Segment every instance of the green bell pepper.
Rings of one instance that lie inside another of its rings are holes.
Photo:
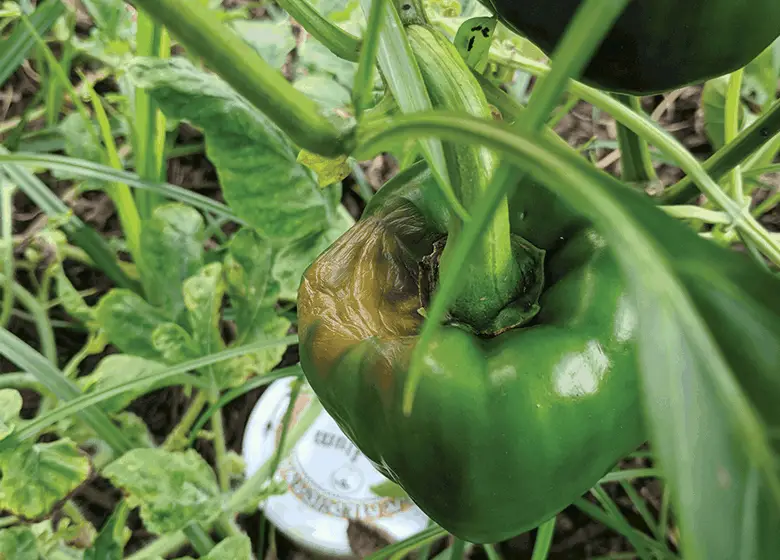
[[[633,0],[616,22],[585,72],[585,81],[607,90],[638,94],[649,94],[673,89],[728,73],[746,65],[780,36],[780,4],[774,0]],[[548,54],[554,49],[579,5],[581,0],[481,0],[508,27],[527,37]]]
[[[324,407],[379,470],[399,484],[429,517],[456,536],[471,542],[496,542],[530,529],[559,512],[598,481],[622,457],[644,441],[634,343],[636,316],[625,292],[617,266],[601,237],[541,186],[525,187],[509,204],[511,230],[544,252],[544,285],[537,315],[527,324],[492,337],[481,337],[456,325],[445,326],[424,357],[425,370],[410,417],[400,411],[410,357],[424,318],[425,273],[438,242],[445,238],[450,217],[425,166],[417,163],[384,186],[370,203],[360,221],[307,269],[298,296],[301,365]]]

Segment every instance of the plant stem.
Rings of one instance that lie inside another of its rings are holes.
[[[128,250],[136,264],[141,263],[140,239],[141,231],[141,220],[131,192],[127,184],[115,183],[106,190],[116,209],[122,229],[126,239]],[[106,156],[111,167],[119,171],[123,171],[123,166],[119,156],[107,116],[101,100],[90,84],[88,89],[93,109],[97,119],[105,148]]]
[[[227,507],[229,511],[242,511],[257,506],[252,504],[257,496],[262,494],[264,487],[272,473],[276,457],[271,457],[248,479],[231,495]],[[295,424],[290,430],[285,442],[279,454],[280,459],[286,457],[312,425],[323,409],[319,400],[313,399],[299,416]]]
[[[450,553],[448,556],[449,560],[463,560],[466,546],[466,542],[460,539],[455,538],[450,549]]]
[[[189,522],[183,531],[189,541],[199,556],[205,556],[214,548],[215,544],[206,531],[202,528],[200,524],[193,522]]]
[[[188,0],[135,0],[133,4],[147,12],[171,31],[192,54],[202,57],[209,67],[283,129],[298,146],[325,156],[333,156],[351,153],[354,131],[341,131],[322,115],[317,105],[287,82],[283,76],[266,63],[259,54],[229,27],[219,21],[210,10]]]
[[[17,300],[27,309],[34,319],[39,338],[41,352],[51,364],[57,364],[57,357],[56,344],[53,330],[46,311],[35,296],[29,292],[15,281],[12,285],[12,289]],[[0,283],[7,284],[7,278],[4,273],[0,273]]]
[[[657,179],[646,141],[620,123],[617,123],[617,136],[621,157],[621,174],[624,181],[631,183],[647,184]],[[640,98],[635,96],[619,94],[614,97],[629,108],[638,113],[642,112]]]
[[[208,400],[207,394],[203,391],[198,391],[189,405],[187,410],[181,419],[175,427],[169,434],[162,446],[163,449],[170,451],[177,451],[182,449],[187,443],[187,433],[198,418],[198,416]]]
[[[337,26],[323,16],[306,0],[278,0],[278,4],[300,24],[309,33],[318,40],[335,55],[345,60],[357,62],[360,55],[361,40]]]
[[[386,0],[372,0],[365,32],[363,46],[360,52],[358,69],[355,75],[352,95],[356,116],[359,121],[371,95],[374,79],[374,73],[379,45],[381,29],[385,20],[384,13],[384,7]]]
[[[226,493],[230,488],[229,472],[225,469],[227,452],[223,421],[222,410],[218,410],[212,417],[210,423],[214,437],[215,457],[217,476],[221,490]],[[213,391],[209,400],[213,403],[219,401],[219,390]]]
[[[481,332],[496,331],[495,322],[500,312],[518,296],[517,290],[522,278],[520,267],[512,248],[508,204],[504,198],[465,265],[457,267],[462,289],[449,310],[454,317]],[[479,84],[453,45],[438,31],[418,25],[410,25],[406,31],[434,108],[459,111],[485,119],[490,119],[490,108]],[[483,198],[499,161],[495,154],[485,147],[444,143],[445,156],[452,186],[464,207],[469,211]],[[464,221],[454,217],[448,226],[448,238],[441,259],[440,275],[452,273],[449,263],[449,256],[463,229]]]
[[[724,136],[726,145],[733,142],[738,135],[740,123],[741,93],[744,71],[743,69],[739,69],[731,74],[727,91],[726,100],[724,128]],[[731,195],[740,205],[744,204],[744,197],[742,175],[739,166],[735,166],[730,173],[730,177]]]
[[[780,136],[780,100],[776,100],[769,110],[741,132],[733,141],[727,144],[708,159],[703,165],[704,170],[716,181],[743,161],[771,138]],[[667,189],[660,198],[661,202],[665,204],[685,203],[696,197],[699,192],[696,186],[696,178],[688,174],[684,179]]]
[[[40,394],[47,393],[47,390],[32,374],[20,372],[15,372],[13,373],[7,373],[0,375],[0,388],[27,389],[32,390]]]
[[[541,524],[538,528],[531,560],[545,560],[548,556],[553,539],[556,521],[556,516],[555,516]]]

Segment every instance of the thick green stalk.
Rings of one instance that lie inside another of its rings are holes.
[[[384,13],[384,5],[387,0],[373,0],[370,9],[362,48],[360,52],[358,69],[355,75],[353,90],[353,103],[357,118],[360,119],[370,99],[374,80],[374,74],[379,46],[381,28],[385,20]]]
[[[278,4],[299,23],[303,26],[305,30],[318,40],[335,55],[348,61],[357,62],[360,56],[361,42],[358,38],[337,26],[322,15],[306,0],[278,0]]]
[[[206,391],[198,391],[190,403],[187,410],[179,422],[169,434],[162,447],[169,451],[177,451],[186,447],[188,442],[187,437],[187,433],[198,418],[201,411],[208,401],[208,397]]]
[[[464,222],[454,217],[448,227],[448,238],[441,260],[441,274],[457,273],[460,277],[462,289],[450,308],[452,316],[482,333],[500,329],[494,324],[500,312],[519,296],[517,292],[522,280],[520,268],[512,249],[508,204],[505,198],[500,204],[465,266],[458,266],[456,271],[449,267],[449,256],[463,229]],[[439,32],[428,26],[411,25],[406,28],[409,40],[416,57],[434,108],[459,111],[485,119],[491,119],[490,109],[481,87],[453,45]],[[445,143],[444,148],[451,184],[466,210],[473,209],[484,196],[498,163],[496,155],[485,147]]]
[[[259,54],[228,26],[224,24],[209,10],[198,3],[187,0],[135,0],[134,4],[139,8],[146,11],[159,22],[166,26],[191,53],[202,58],[212,70],[218,74],[251,103],[262,111],[287,133],[296,144],[312,152],[327,156],[343,155],[351,152],[354,132],[340,130],[324,117],[315,103],[293,87],[282,75],[265,62]]]
[[[618,122],[617,127],[617,138],[621,156],[621,174],[623,181],[631,183],[647,184],[657,179],[648,147],[647,142],[635,133]],[[637,113],[642,113],[640,99],[636,96],[617,94],[616,99]]]

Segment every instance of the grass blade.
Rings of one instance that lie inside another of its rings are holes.
[[[9,37],[3,41],[3,47],[0,53],[0,87],[11,76],[24,61],[29,51],[36,43],[35,37],[20,21]],[[50,0],[40,4],[34,13],[30,15],[29,19],[38,35],[44,35],[65,11],[65,7],[61,0]]]
[[[121,268],[114,253],[98,233],[75,216],[70,214],[70,210],[47,186],[28,170],[16,165],[0,163],[0,168],[8,177],[19,188],[50,218],[60,220],[69,215],[63,227],[66,233],[76,245],[82,248],[89,256],[98,268],[104,272],[117,286],[129,289],[137,290],[138,286],[136,282],[128,277]],[[0,145],[0,159],[5,157],[10,153]]]
[[[0,353],[20,368],[32,374],[61,401],[69,401],[80,397],[81,393],[78,387],[42,355],[37,352],[23,341],[5,329],[0,329]],[[96,408],[89,408],[77,412],[81,419],[107,444],[118,454],[131,450],[134,446],[124,433],[115,426],[104,412]]]
[[[23,153],[10,153],[0,148],[0,165],[7,164],[52,170],[65,171],[83,179],[93,179],[102,181],[123,183],[131,187],[159,193],[169,199],[181,202],[230,220],[241,225],[246,225],[227,206],[202,195],[171,184],[144,180],[134,173],[119,170],[89,161],[64,156]],[[42,198],[38,192],[37,197],[40,201],[33,199],[47,214],[56,207],[57,211],[52,215],[60,215],[69,209],[57,198]],[[51,191],[43,184],[44,189],[51,195]]]

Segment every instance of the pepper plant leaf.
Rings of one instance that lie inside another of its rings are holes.
[[[224,265],[225,282],[232,305],[236,312],[237,344],[244,344],[266,340],[278,339],[286,334],[291,324],[288,320],[276,314],[275,303],[279,293],[279,284],[272,276],[274,257],[271,245],[250,230],[241,230],[231,239]],[[268,348],[230,361],[224,364],[226,369],[234,371],[230,376],[231,387],[239,384],[251,375],[264,373],[271,370],[281,359],[286,349],[284,345]]]
[[[103,391],[114,387],[141,376],[147,375],[164,369],[163,364],[137,356],[122,354],[113,354],[104,358],[91,373],[78,379],[78,383],[85,394]],[[141,387],[133,391],[125,392],[102,403],[101,407],[108,413],[116,413],[124,409],[136,398],[155,389],[154,384],[150,384],[145,387]]]
[[[21,526],[0,530],[0,559],[6,560],[39,560],[39,553],[34,533],[28,527]]]
[[[163,323],[156,328],[152,334],[152,343],[155,348],[161,355],[164,362],[171,364],[176,364],[199,357],[202,355],[198,346],[193,339],[191,334],[178,324],[174,323]]]
[[[343,206],[338,206],[336,216],[327,229],[297,240],[282,248],[277,252],[273,272],[274,277],[280,284],[280,299],[291,301],[297,301],[297,293],[303,273],[309,265],[355,222]]]
[[[213,263],[206,266],[185,281],[183,285],[184,300],[187,310],[189,326],[194,340],[202,355],[214,353],[224,348],[224,344],[219,329],[220,311],[223,297],[225,293],[225,283],[222,274],[222,263]]]
[[[205,556],[199,557],[203,560],[224,560],[229,558],[231,560],[252,560],[251,541],[246,535],[236,535],[225,539],[219,543]],[[184,557],[177,560],[195,560],[190,557]]]
[[[184,280],[197,272],[203,264],[203,244],[205,239],[203,218],[196,210],[183,204],[176,203],[160,206],[155,209],[151,218],[144,223],[140,240],[143,259],[141,266],[142,277],[149,303],[160,306],[167,316],[177,320],[181,317],[185,309],[181,285]]]
[[[225,199],[237,215],[268,239],[289,241],[320,231],[328,225],[331,211],[325,195],[318,187],[312,173],[304,166],[296,162],[297,150],[271,121],[217,77],[197,69],[184,58],[166,60],[139,58],[130,63],[128,73],[136,86],[145,89],[169,118],[184,120],[205,131],[207,155],[216,167]]]
[[[175,453],[159,449],[135,449],[125,454],[104,469],[103,474],[115,485],[125,491],[130,507],[140,507],[140,514],[146,528],[156,534],[175,532],[183,528],[191,521],[205,521],[221,508],[219,490],[213,469],[193,450]]]
[[[23,444],[6,450],[0,453],[0,470],[2,474],[0,481],[0,509],[5,509],[21,517],[34,519],[48,514],[57,503],[65,498],[86,480],[90,472],[89,460],[70,439],[63,439],[50,443]]]
[[[469,66],[479,73],[483,73],[487,66],[489,54],[497,21],[496,17],[479,17],[469,19],[461,24],[454,39],[454,43],[459,53]]]
[[[14,430],[14,426],[18,420],[23,404],[23,400],[21,395],[18,391],[11,389],[2,389],[0,392],[0,440],[4,439],[10,435]]]
[[[237,20],[232,23],[232,27],[275,69],[281,69],[285,62],[289,53],[297,46],[290,21],[284,19],[277,22],[249,20]]]
[[[156,329],[161,325],[171,320],[167,315],[135,293],[124,289],[113,289],[100,300],[97,307],[96,314],[98,324],[105,332],[110,342],[119,348],[122,352],[154,360],[162,359],[162,353],[153,345],[153,336]]]
[[[70,316],[81,322],[85,325],[90,326],[95,322],[95,311],[86,302],[84,298],[73,285],[65,273],[61,266],[58,266],[55,273],[55,284],[57,296],[63,308]]]

